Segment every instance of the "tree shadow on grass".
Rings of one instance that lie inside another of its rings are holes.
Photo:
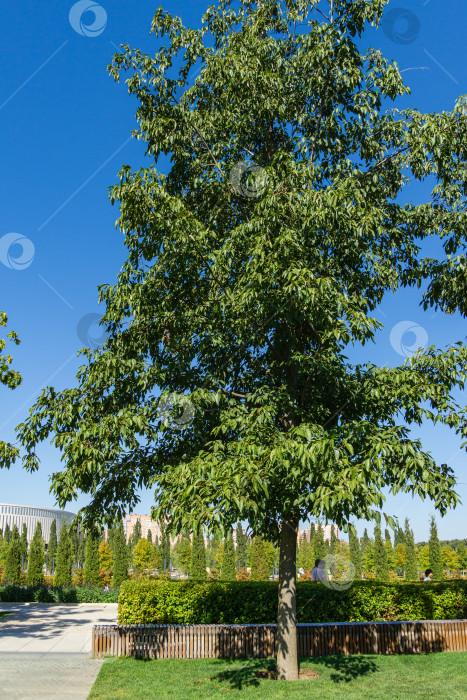
[[[222,665],[231,664],[235,661],[235,665],[232,669],[223,670],[215,675],[210,679],[230,684],[231,688],[240,690],[244,688],[259,686],[262,678],[269,675],[272,677],[276,669],[276,663],[274,659],[244,659],[244,662],[239,668],[238,663],[238,659],[222,659]]]
[[[333,656],[311,657],[306,660],[310,661],[315,669],[321,665],[335,670],[330,677],[332,681],[336,683],[349,682],[359,677],[365,676],[377,672],[379,669],[372,657],[364,655],[354,655],[350,656],[342,655]]]

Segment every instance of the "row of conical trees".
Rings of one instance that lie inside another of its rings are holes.
[[[67,587],[73,585],[106,585],[117,587],[131,575],[143,575],[155,572],[168,573],[169,567],[178,569],[181,574],[197,580],[212,578],[228,581],[237,579],[267,580],[277,564],[278,549],[261,537],[248,538],[239,524],[236,530],[236,545],[231,531],[224,536],[216,532],[206,542],[204,536],[183,534],[172,546],[167,530],[162,528],[161,538],[153,540],[151,530],[142,538],[141,525],[138,520],[128,543],[125,537],[122,523],[109,531],[107,540],[91,532],[84,535],[73,526],[63,526],[57,539],[56,521],[53,521],[47,550],[44,545],[40,523],[36,527],[32,541],[28,543],[25,525],[20,536],[17,526],[0,531],[0,576],[3,583],[38,585],[45,582],[44,571],[53,577],[53,585]],[[310,528],[310,539],[303,538],[298,544],[297,568],[310,572],[317,558],[324,558],[329,554],[338,554],[351,560],[357,578],[374,578],[383,582],[398,578],[414,581],[419,579],[421,571],[431,567],[434,579],[442,579],[446,572],[454,572],[467,568],[467,550],[461,542],[456,549],[439,541],[435,519],[431,518],[429,544],[416,545],[409,521],[405,520],[405,527],[396,529],[393,542],[388,529],[383,536],[380,526],[376,524],[372,538],[366,530],[360,539],[351,531],[348,543],[337,538],[336,531],[332,527],[330,541],[325,539],[322,524]]]
[[[209,577],[227,581],[240,579],[264,580],[268,578],[277,562],[277,549],[261,537],[248,538],[239,524],[236,531],[236,545],[231,531],[224,536],[216,532],[206,543],[204,536],[183,534],[172,546],[167,530],[162,528],[161,538],[153,540],[151,530],[142,538],[141,525],[138,520],[127,543],[121,522],[118,527],[109,530],[107,539],[90,532],[83,535],[74,525],[67,526],[63,525],[58,536],[56,522],[53,520],[47,550],[43,541],[40,523],[36,527],[33,539],[28,546],[26,525],[20,537],[16,525],[11,531],[7,526],[4,532],[0,531],[0,579],[3,583],[37,585],[53,582],[54,586],[68,587],[72,585],[106,585],[117,587],[131,575],[142,575],[156,571],[168,574],[169,568],[177,568],[181,574],[197,580],[205,580]]]
[[[422,576],[422,572],[429,568],[433,570],[433,578],[439,580],[447,575],[467,569],[467,549],[461,542],[456,549],[446,544],[441,545],[438,535],[436,522],[433,516],[430,522],[430,535],[428,544],[416,545],[413,532],[407,518],[403,529],[399,527],[395,530],[393,540],[388,529],[383,534],[379,524],[374,527],[373,537],[369,536],[366,528],[362,537],[358,538],[354,531],[349,533],[349,542],[338,540],[332,532],[330,542],[324,539],[322,526],[318,525],[316,531],[312,526],[309,540],[303,539],[299,544],[297,561],[299,567],[309,571],[313,566],[316,558],[324,559],[328,554],[336,554],[351,560],[353,565],[355,579],[372,578],[382,581],[388,581],[400,578],[410,581],[418,581]]]

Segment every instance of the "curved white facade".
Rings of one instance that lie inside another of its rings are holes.
[[[42,532],[42,536],[47,544],[49,540],[51,524],[55,518],[57,525],[57,538],[63,523],[68,525],[74,518],[75,514],[67,511],[10,504],[0,503],[0,528],[4,532],[7,523],[11,531],[15,523],[21,535],[23,524],[26,524],[28,542],[32,539],[37,522],[41,522]]]

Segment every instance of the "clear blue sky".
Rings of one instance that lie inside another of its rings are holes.
[[[19,0],[2,7],[0,118],[2,141],[2,200],[0,224],[0,308],[8,312],[9,324],[21,337],[22,345],[14,351],[16,367],[23,373],[23,384],[14,392],[1,389],[0,438],[12,441],[16,424],[22,420],[42,387],[51,384],[60,389],[72,385],[79,362],[76,356],[84,333],[95,339],[100,332],[88,322],[99,315],[96,285],[113,282],[125,258],[121,234],[113,228],[118,212],[108,203],[107,192],[122,164],[138,167],[144,162],[142,144],[128,140],[135,123],[135,105],[124,84],[116,85],[105,70],[120,42],[151,52],[156,50],[156,40],[149,36],[150,21],[160,2],[104,0],[95,13],[82,13],[83,2],[69,15],[73,2],[32,3]],[[451,110],[458,96],[467,92],[466,32],[467,6],[457,0],[397,0],[389,3],[384,29],[368,32],[362,44],[375,46],[397,61],[413,93],[400,104],[426,111]],[[375,346],[358,355],[381,364],[398,364],[416,340],[441,345],[466,338],[466,322],[459,317],[449,317],[420,310],[418,293],[411,290],[385,300],[377,317],[386,325]],[[39,506],[55,505],[49,490],[49,475],[60,467],[59,453],[46,444],[40,450],[42,463],[40,471],[30,476],[18,466],[0,472],[0,501]],[[415,432],[437,459],[454,467],[462,500],[467,503],[467,460],[458,440],[447,430],[425,426]],[[386,511],[411,520],[417,539],[427,539],[431,504],[402,496],[388,499]],[[438,521],[441,538],[467,537],[466,506],[461,506]],[[164,8],[183,17],[185,23],[196,27],[207,2],[165,1]],[[429,186],[418,186],[409,193],[414,202],[428,198]],[[153,496],[144,492],[137,513],[149,512]],[[32,241],[24,247],[23,262],[14,263],[23,250],[8,233]],[[70,511],[86,503],[84,494]],[[6,243],[11,243],[7,258]]]

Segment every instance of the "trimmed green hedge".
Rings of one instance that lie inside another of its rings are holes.
[[[123,582],[119,598],[118,619],[120,624],[195,624],[272,623],[277,621],[277,582],[236,582],[154,581],[130,581]],[[373,581],[356,582],[347,590],[334,590],[315,582],[297,582],[297,622],[327,622],[438,619],[462,619],[467,617],[467,581],[460,580],[440,583],[377,583]]]
[[[25,587],[10,585],[0,586],[0,603],[5,602],[34,602],[67,603],[85,603],[118,602],[119,589],[105,591],[101,588],[97,587],[50,588],[45,586]]]

